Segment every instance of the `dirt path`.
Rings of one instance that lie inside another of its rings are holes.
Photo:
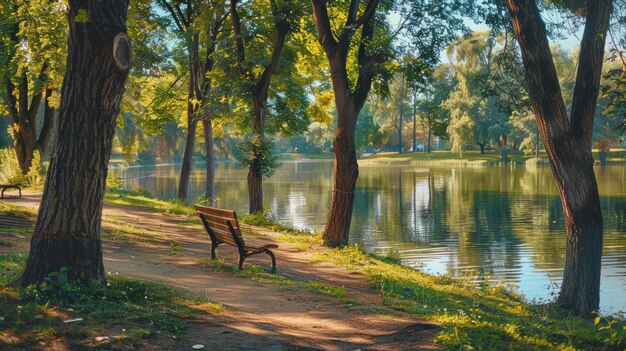
[[[331,286],[344,286],[348,303],[303,289],[287,289],[276,284],[262,284],[245,277],[239,277],[210,263],[210,241],[201,225],[190,223],[188,217],[164,215],[146,212],[140,208],[110,206],[104,208],[104,227],[113,227],[121,223],[151,234],[151,239],[144,242],[131,242],[108,239],[103,240],[104,264],[110,274],[120,274],[162,283],[189,291],[198,296],[205,297],[226,306],[226,311],[213,319],[192,323],[184,340],[160,340],[150,347],[161,349],[189,350],[193,344],[202,344],[210,350],[404,350],[437,349],[432,342],[437,326],[383,306],[381,296],[371,290],[363,276],[326,262],[310,262],[313,254],[292,249],[288,243],[278,242],[279,248],[275,250],[278,267],[277,277],[299,282],[315,281]],[[24,192],[24,197],[2,200],[15,204],[34,208],[38,207],[40,194]],[[237,255],[235,248],[225,245],[218,247],[218,255],[227,266],[235,266]],[[263,267],[269,267],[269,258],[263,254],[246,260],[245,265],[257,264]],[[274,240],[275,233],[255,227],[269,242]]]

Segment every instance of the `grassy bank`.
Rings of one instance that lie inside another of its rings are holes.
[[[279,161],[305,160],[326,160],[333,159],[333,154],[329,152],[325,152],[318,154],[310,154],[288,153],[281,153],[277,154]]]
[[[447,151],[434,151],[430,153],[422,153],[424,152],[398,154],[397,152],[387,152],[370,155],[359,160],[359,164],[388,164],[435,167],[462,166],[470,167],[475,166],[497,165],[502,163],[501,154],[497,151],[488,151],[481,155],[479,151],[469,151],[465,152],[461,155]],[[540,157],[538,159],[531,155],[525,155],[520,152],[511,151],[508,156],[511,164],[523,165],[529,162],[534,164],[549,165],[549,161],[545,152],[540,153]],[[622,149],[615,149],[607,154],[607,164],[621,165],[626,164],[626,150]],[[597,163],[599,163],[599,154],[597,150],[592,150],[593,156]]]
[[[447,276],[432,276],[413,269],[366,254],[354,247],[318,254],[317,259],[332,262],[365,275],[373,288],[380,292],[386,305],[442,324],[443,329],[436,340],[448,349],[463,350],[481,349],[489,350],[619,350],[626,348],[626,324],[622,321],[603,317],[587,320],[572,316],[551,304],[536,305],[527,303],[519,296],[500,286],[480,286],[471,288],[468,281]]]
[[[467,279],[461,279],[448,276],[433,276],[409,267],[402,266],[396,256],[380,257],[368,254],[353,246],[340,249],[330,249],[321,246],[321,234],[315,236],[264,221],[256,216],[243,218],[252,224],[265,226],[280,232],[278,239],[302,250],[317,252],[313,261],[330,262],[365,276],[372,289],[380,293],[386,306],[413,314],[417,317],[439,322],[443,327],[437,338],[438,343],[451,350],[626,350],[626,321],[597,315],[594,319],[582,319],[560,309],[553,303],[532,304],[525,301],[520,295],[508,290],[502,285],[474,285]],[[620,311],[617,318],[625,317]]]
[[[155,212],[173,215],[182,215],[195,216],[195,211],[192,204],[191,205],[179,200],[163,200],[155,198],[147,192],[140,191],[116,190],[107,189],[104,200],[104,204],[110,206],[128,206],[137,207],[145,210],[148,212]]]
[[[392,255],[380,257],[366,253],[354,246],[337,249],[322,247],[321,232],[316,236],[281,226],[256,215],[244,217],[244,222],[280,231],[278,239],[292,244],[304,251],[316,251],[314,261],[330,262],[365,276],[372,289],[380,293],[386,306],[413,314],[418,317],[438,322],[444,327],[436,339],[439,344],[451,350],[626,350],[626,323],[622,312],[616,313],[619,319],[598,316],[592,319],[582,319],[560,309],[553,303],[532,304],[525,301],[520,295],[508,290],[502,285],[489,285],[475,286],[467,280],[446,276],[433,276],[400,264],[400,260]]]
[[[201,319],[205,316],[218,314],[224,309],[219,305],[155,283],[109,275],[107,287],[77,288],[70,286],[64,282],[65,271],[50,274],[47,284],[39,288],[31,287],[24,289],[4,287],[0,289],[0,349],[7,350],[102,348],[109,349],[143,348],[147,345],[158,346],[164,342],[175,343],[186,330],[189,322]],[[25,253],[17,250],[0,255],[0,286],[5,286],[21,269],[25,260]],[[12,231],[2,229],[3,235]]]

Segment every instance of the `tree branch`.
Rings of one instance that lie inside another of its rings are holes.
[[[277,67],[279,62],[286,38],[288,33],[280,31],[277,35],[272,51],[272,54],[270,62],[266,67],[263,73],[260,78],[257,86],[257,90],[262,97],[265,98],[269,89],[271,78]]]
[[[591,148],[593,124],[597,102],[604,58],[604,50],[606,37],[612,6],[612,0],[586,0],[587,13],[584,32],[582,38],[575,86],[573,96],[570,122],[573,134],[585,141],[587,147]]]
[[[369,1],[364,12],[354,23],[354,29],[355,31],[360,27],[366,23],[370,21],[374,14],[379,2],[379,0],[369,0]]]
[[[513,26],[522,54],[530,98],[535,115],[542,134],[546,140],[553,139],[558,136],[561,141],[570,130],[565,106],[557,74],[547,38],[545,26],[543,22],[537,5],[534,0],[506,0],[511,16]],[[546,148],[551,146],[546,144]]]
[[[318,40],[324,49],[327,55],[335,50],[338,44],[334,37],[331,27],[330,22],[328,11],[326,4],[326,0],[311,0],[313,11],[313,17],[318,33]]]
[[[364,24],[361,35],[357,57],[360,68],[358,77],[354,92],[355,104],[356,108],[360,110],[365,102],[370,91],[375,71],[375,65],[385,58],[379,53],[367,54],[367,47],[371,42],[374,32],[374,26],[373,21],[369,21]]]
[[[170,13],[175,22],[176,25],[181,32],[185,32],[185,27],[181,23],[181,22],[178,17],[178,15],[175,9],[165,0],[158,0]]]
[[[247,67],[245,55],[245,50],[241,28],[240,18],[239,14],[237,10],[237,0],[230,0],[230,15],[233,28],[233,33],[235,37],[235,44],[237,56],[237,65],[240,71],[243,76],[249,78],[253,78],[252,73]]]
[[[352,25],[356,19],[356,18],[360,3],[360,0],[351,0],[346,21],[344,27],[348,27]]]
[[[28,111],[28,80],[27,75],[25,70],[23,70],[18,86],[18,113],[20,124],[21,124],[27,121]]]
[[[43,94],[44,91],[48,89],[43,88],[38,91],[34,92],[31,99],[30,108],[29,106],[27,117],[34,126]],[[43,64],[37,79],[38,82],[42,82],[44,81],[48,65],[47,61],[43,63]],[[37,84],[34,84],[34,87],[37,87]]]

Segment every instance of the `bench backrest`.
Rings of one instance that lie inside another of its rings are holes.
[[[245,244],[240,231],[239,225],[235,211],[224,210],[222,209],[198,205],[194,205],[198,215],[202,221],[208,233],[223,242],[242,248]]]

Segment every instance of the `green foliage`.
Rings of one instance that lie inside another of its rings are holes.
[[[280,165],[276,156],[273,151],[273,141],[266,137],[261,137],[257,135],[246,136],[239,146],[238,145],[240,153],[236,156],[241,165],[248,168],[255,162],[260,162],[260,167],[261,175],[265,178],[271,177]]]
[[[39,152],[35,151],[31,167],[29,171],[26,175],[23,174],[20,168],[14,152],[12,149],[0,149],[0,164],[2,167],[0,171],[0,182],[14,184],[39,189],[43,187],[47,169],[47,163],[42,163],[40,157]]]
[[[388,138],[382,131],[380,126],[375,119],[375,115],[376,107],[372,108],[370,103],[364,105],[364,106],[357,121],[355,136],[355,144],[358,152],[362,154],[368,146],[376,150],[381,148]]]
[[[149,150],[150,148],[147,138],[143,130],[137,125],[133,116],[127,113],[122,113],[118,118],[117,127],[115,131],[114,147],[121,149],[124,159],[127,163],[131,163],[138,159],[139,154],[143,151]]]
[[[399,148],[404,144],[402,136],[402,124],[410,120],[411,114],[411,105],[410,88],[403,74],[395,74],[388,87],[388,93],[383,96],[378,96],[375,103],[375,109],[373,112],[376,117],[376,121],[381,127],[381,131],[390,135],[395,140],[394,144]]]
[[[121,190],[124,183],[122,179],[118,177],[114,177],[111,173],[108,173],[106,180],[106,190],[109,191]]]
[[[72,286],[68,280],[68,268],[64,266],[57,272],[51,272],[46,276],[40,286],[30,286],[24,290],[24,297],[32,300],[39,304],[44,303],[50,303],[57,306],[67,307],[73,305],[87,303],[93,303],[93,301],[84,301],[93,299],[93,294],[87,294],[78,287]],[[94,292],[98,290],[96,288]]]

